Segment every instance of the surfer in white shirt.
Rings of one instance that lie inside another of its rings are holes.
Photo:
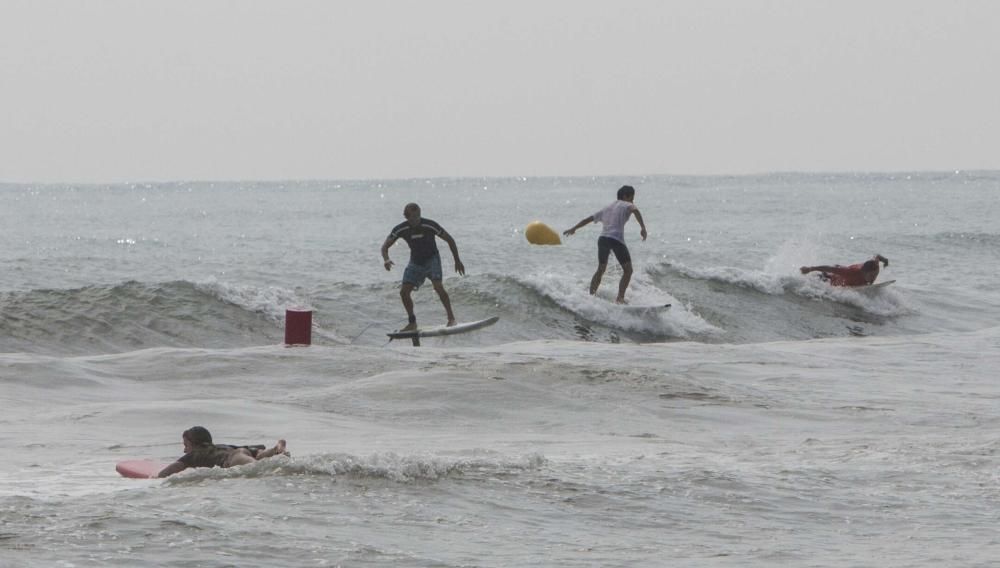
[[[617,200],[594,214],[582,220],[573,227],[563,232],[564,236],[571,236],[578,229],[592,222],[599,222],[603,224],[603,230],[598,240],[598,266],[590,285],[590,295],[596,294],[607,266],[609,255],[613,251],[623,271],[615,303],[626,304],[624,296],[633,272],[630,254],[624,240],[624,226],[633,214],[641,227],[640,235],[644,242],[648,236],[642,216],[634,203],[635,189],[627,184],[617,191]]]

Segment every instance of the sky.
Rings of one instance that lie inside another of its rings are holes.
[[[1000,2],[948,0],[782,1],[400,0],[290,1],[134,0],[106,1],[0,0],[0,182],[101,182],[211,180],[367,179],[485,176],[558,176],[873,171],[936,171],[1000,169]]]

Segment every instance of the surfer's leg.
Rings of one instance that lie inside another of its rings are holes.
[[[590,286],[590,294],[595,295],[601,283],[607,264],[611,249],[612,240],[606,237],[599,237],[598,242],[598,267],[592,278]]]
[[[446,311],[447,319],[447,326],[451,326],[455,325],[456,321],[451,305],[449,296],[443,285],[443,274],[441,266],[440,256],[436,254],[431,259],[429,265],[429,276],[433,286],[439,297]]]
[[[618,295],[616,299],[616,303],[625,304],[625,293],[629,285],[632,273],[631,257],[626,245],[619,241],[613,241],[612,246],[615,256],[622,268],[623,272],[619,285]]]
[[[256,461],[246,448],[238,448],[233,450],[225,460],[224,467],[231,467],[249,464]]]
[[[590,285],[590,294],[595,295],[599,287],[602,280],[603,275],[606,269],[607,264],[599,264],[597,269],[592,278]]]
[[[257,455],[257,459],[262,459],[272,457],[279,454],[286,454],[286,448],[287,442],[283,439],[279,439],[274,447],[260,452]]]
[[[408,325],[404,327],[401,331],[408,331],[416,329],[416,320],[414,312],[414,306],[411,294],[414,288],[413,284],[404,281],[400,289],[400,296],[408,317]]]
[[[633,271],[631,263],[626,263],[622,265],[623,274],[620,281],[618,295],[616,299],[616,303],[622,304],[626,303],[624,297],[629,284],[631,276]]]
[[[447,325],[451,326],[455,325],[456,321],[451,305],[449,296],[443,285],[442,280],[432,280],[432,284],[440,299],[446,311],[447,317]]]

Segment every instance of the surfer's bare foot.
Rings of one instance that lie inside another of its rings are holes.
[[[275,447],[276,455],[279,454],[290,457],[292,455],[287,450],[287,444],[284,439],[280,439]]]
[[[414,321],[413,323],[409,323],[399,331],[404,332],[413,331],[417,329],[417,325]]]
[[[451,327],[456,325],[456,320],[454,319],[449,319],[447,322],[446,327]]]
[[[257,459],[269,458],[279,454],[283,454],[287,455],[286,448],[287,442],[283,439],[279,439],[275,445],[271,448],[261,452],[257,454]]]
[[[620,298],[616,298],[615,303],[618,304],[623,305],[627,305],[628,303],[624,298],[618,297]]]

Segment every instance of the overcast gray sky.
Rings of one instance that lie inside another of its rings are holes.
[[[586,0],[418,1],[221,1],[145,0],[100,1],[0,0],[0,181],[113,181],[217,179],[304,179],[635,174],[713,174],[782,171],[870,171],[1000,169],[1000,1],[590,1]]]

